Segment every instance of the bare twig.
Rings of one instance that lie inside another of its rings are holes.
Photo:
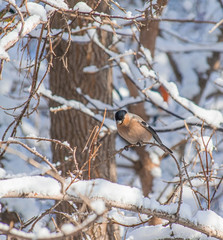
[[[58,180],[61,184],[62,188],[61,188],[63,193],[64,191],[64,180],[59,174],[55,167],[44,157],[36,151],[30,148],[26,145],[18,141],[13,140],[5,142],[0,142],[0,148],[4,148],[9,153],[16,155],[25,161],[37,168],[42,170],[44,173],[49,175]],[[5,148],[6,142],[7,143],[7,145],[12,144],[10,143],[19,144],[28,150],[35,155],[39,157],[47,164],[52,168],[50,169],[48,168],[39,163],[35,160],[27,156],[21,152],[8,146]]]

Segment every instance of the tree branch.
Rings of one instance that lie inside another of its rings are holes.
[[[73,183],[64,195],[60,193],[59,189],[53,194],[48,192],[47,188],[55,189],[55,184],[58,185],[57,181],[53,179],[44,177],[24,177],[22,178],[3,180],[0,181],[0,193],[2,198],[29,198],[46,199],[59,200],[72,201],[76,203],[82,203],[84,199],[80,196],[85,196],[90,200],[102,200],[109,209],[113,207],[130,211],[142,214],[152,215],[169,221],[169,222],[179,224],[209,236],[219,239],[223,239],[223,231],[210,223],[207,225],[200,223],[200,216],[208,217],[204,214],[214,214],[220,223],[223,219],[212,211],[198,211],[195,216],[188,218],[188,209],[186,215],[182,208],[186,207],[191,208],[185,204],[181,204],[181,209],[178,216],[176,216],[178,204],[164,205],[159,204],[156,200],[144,197],[139,189],[124,186],[101,179],[86,181],[78,181]],[[4,225],[0,223],[0,231],[11,233],[11,230]],[[50,181],[50,184],[43,184],[42,181]],[[35,191],[35,188],[41,189],[39,193]],[[39,183],[42,188],[37,188]],[[8,191],[5,186],[10,186]],[[32,189],[33,183],[35,186],[33,190]],[[28,236],[24,239],[31,239]],[[77,229],[81,229],[80,225]],[[20,235],[21,231],[18,232]],[[52,239],[58,239],[56,238],[51,238]],[[29,180],[25,179],[29,178]]]

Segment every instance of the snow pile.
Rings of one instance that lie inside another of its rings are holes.
[[[16,43],[20,38],[21,37],[23,37],[29,33],[38,26],[41,22],[42,21],[47,21],[47,18],[46,11],[42,5],[36,3],[28,2],[27,5],[28,10],[31,15],[26,19],[22,25],[21,21],[16,27],[16,28],[0,39],[0,57],[8,61],[9,57],[6,51]],[[26,7],[25,6],[21,8],[22,11],[26,11]]]
[[[81,198],[86,197],[90,200],[92,210],[100,215],[106,210],[105,206],[106,202],[112,205],[129,210],[134,209],[140,209],[148,214],[155,213],[163,213],[164,219],[166,215],[172,215],[176,213],[178,206],[177,202],[169,205],[161,205],[153,198],[150,199],[143,197],[142,193],[139,189],[121,185],[120,184],[112,183],[103,179],[94,179],[96,180],[82,181],[78,180],[69,187],[67,191],[68,196],[79,197]],[[22,196],[24,196],[30,193],[35,193],[37,198],[39,193],[41,199],[44,196],[48,196],[53,198],[57,196],[57,199],[64,197],[60,193],[61,186],[56,180],[46,177],[32,176],[34,177],[26,177],[4,180],[0,180],[0,196],[4,197],[11,193],[16,193]],[[214,212],[210,210],[206,211],[198,211],[194,214],[192,214],[192,209],[188,204],[182,203],[179,214],[180,221],[188,222],[188,221],[200,227],[202,226],[206,226],[210,228],[214,231],[223,231],[223,219]],[[110,217],[119,221],[132,224],[139,222],[136,218],[129,218],[118,213],[113,209],[109,214]],[[64,232],[70,233],[75,229],[69,225],[64,225]],[[185,230],[188,232],[202,237],[202,234],[193,230]],[[41,236],[45,236],[49,234],[43,227]],[[185,236],[185,231],[184,231],[175,233],[182,237]],[[161,232],[171,231],[162,227]],[[142,228],[141,232],[143,235],[144,229],[147,233],[147,228]],[[71,180],[67,178],[67,185],[69,186]],[[156,235],[152,235],[147,239],[151,239]],[[134,237],[135,233],[134,231],[130,237]],[[94,219],[96,215],[92,215],[92,219]],[[178,228],[182,228],[177,225],[175,226]],[[92,221],[90,217],[88,221]],[[148,218],[144,218],[145,221]],[[160,229],[160,226],[156,227]]]
[[[202,108],[198,106],[194,103],[186,98],[180,96],[179,93],[178,89],[175,83],[171,82],[167,82],[166,80],[161,80],[161,82],[168,92],[172,97],[175,101],[179,102],[182,106],[190,111],[197,117],[215,128],[221,127],[220,126],[222,122],[223,124],[223,117],[220,111],[214,110],[209,110]]]
[[[26,12],[28,9],[28,12],[32,15],[36,15],[40,16],[42,21],[47,21],[47,14],[45,9],[42,5],[32,2],[27,2],[26,6],[23,6],[21,9],[21,11]],[[26,8],[27,6],[27,10]]]
[[[108,200],[116,201],[122,203],[126,204],[137,205],[138,206],[143,204],[143,198],[141,190],[137,189],[138,188],[133,188],[114,183],[101,179],[94,179],[96,180],[82,181],[78,181],[72,184],[70,188],[68,189],[67,193],[70,195],[76,196],[77,197],[82,195],[86,196],[90,198],[98,197],[102,197]]]
[[[85,2],[78,2],[73,8],[74,11],[78,11],[86,13],[90,13],[92,10],[92,8],[88,6]]]
[[[169,235],[169,237],[173,237],[176,239],[189,239],[210,240],[216,240],[216,238],[210,237],[208,237],[204,234],[198,232],[192,229],[187,228],[183,226],[175,224],[171,224],[171,228],[168,226],[165,227],[161,225],[153,226],[149,226],[141,227],[135,230],[128,234],[127,240],[139,240],[137,239],[144,240],[153,240],[166,239]]]
[[[0,45],[0,59],[2,59],[8,61],[9,61],[9,58],[10,60],[8,53],[3,49],[5,48]],[[1,41],[0,39],[0,43],[1,45]]]
[[[64,1],[65,0],[45,0],[46,3],[49,4],[50,7],[52,7],[52,6],[57,8],[61,8],[62,9],[67,10],[69,9],[67,5]],[[52,8],[49,8],[49,10],[52,10]],[[48,5],[47,6],[48,8]]]
[[[211,153],[215,148],[214,143],[213,145],[213,141],[212,138],[211,140],[209,136],[205,136],[199,137],[194,136],[194,138],[198,143],[200,147],[201,152],[202,151],[205,151],[207,148],[207,151]]]
[[[34,177],[28,176],[25,177],[3,180],[0,181],[0,196],[2,196],[6,195],[10,192],[15,192],[19,194],[20,195],[25,195],[30,193],[34,193],[44,195],[46,196],[51,195],[60,195],[61,185],[55,180],[49,177],[33,176]]]

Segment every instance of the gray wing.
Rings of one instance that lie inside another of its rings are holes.
[[[163,145],[162,141],[161,140],[154,129],[148,124],[144,121],[139,121],[141,125],[149,131],[152,135],[155,140],[161,145]]]
[[[155,130],[148,124],[144,121],[139,120],[140,124],[145,128],[151,133],[153,137],[160,145],[161,146],[170,153],[173,153],[172,150],[165,146],[162,142]]]

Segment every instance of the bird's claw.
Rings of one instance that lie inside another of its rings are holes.
[[[142,143],[141,142],[137,142],[136,145],[136,146],[141,147],[142,145]]]
[[[126,146],[125,145],[124,150],[128,151],[130,149],[128,148],[130,147]]]

